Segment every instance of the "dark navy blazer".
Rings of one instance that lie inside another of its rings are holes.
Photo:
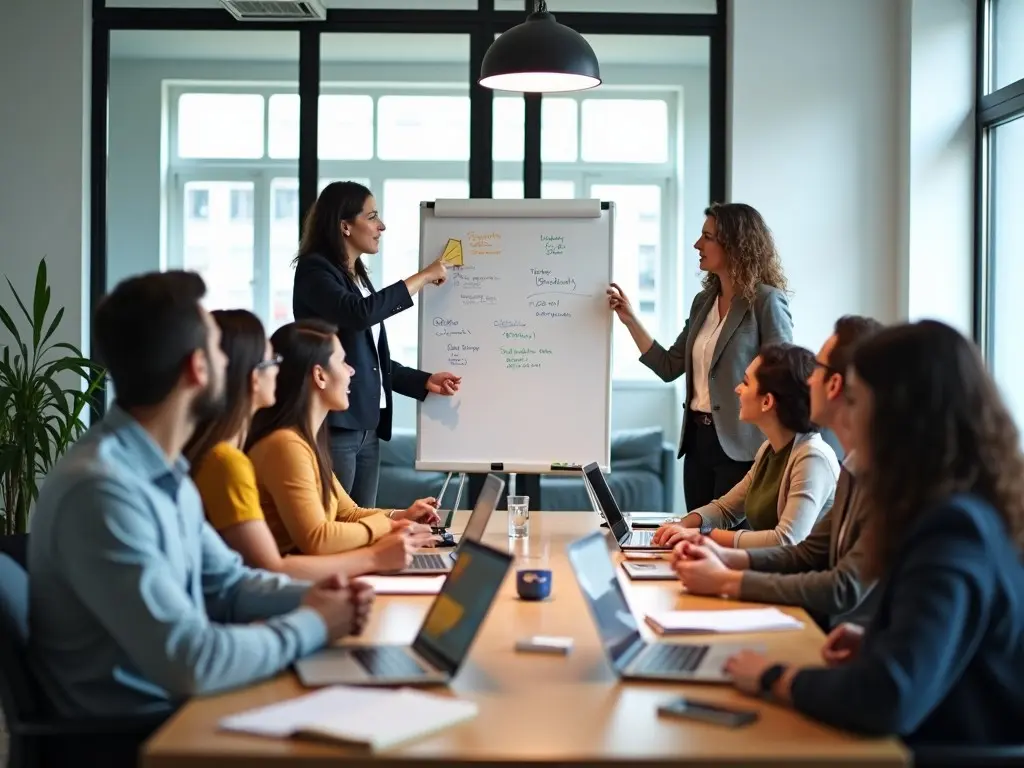
[[[974,495],[956,495],[928,510],[910,531],[881,589],[876,614],[865,634],[859,654],[848,663],[834,668],[802,670],[793,680],[792,695],[795,708],[816,719],[857,733],[900,735],[910,744],[1006,745],[1022,742],[1024,718],[1024,569],[1020,552],[992,507]]]
[[[357,372],[351,381],[349,410],[342,412],[333,412],[328,416],[330,427],[358,430],[375,430],[381,440],[389,440],[392,432],[393,391],[423,401],[428,394],[426,384],[430,374],[404,366],[391,359],[383,320],[413,307],[413,301],[404,282],[399,281],[378,291],[370,285],[371,296],[364,297],[355,281],[334,262],[318,254],[312,254],[298,259],[293,288],[293,311],[296,319],[317,318],[337,325],[339,339],[346,353],[347,361]],[[375,350],[371,328],[380,323],[379,346]],[[380,391],[382,383],[386,397],[386,408],[380,408]]]

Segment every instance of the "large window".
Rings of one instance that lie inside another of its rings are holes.
[[[675,250],[664,247],[671,236],[667,223],[677,176],[675,163],[679,105],[679,90],[642,88],[609,85],[598,92],[544,97],[541,108],[541,152],[543,167],[542,198],[595,198],[616,203],[613,276],[634,302],[646,327],[655,335],[671,332],[672,314],[659,294],[664,284],[662,264]],[[524,191],[522,179],[524,99],[502,95],[494,99],[495,122],[493,156],[495,163],[494,198],[523,198]],[[651,373],[639,363],[633,342],[621,324],[614,323],[614,374],[616,379],[651,379]]]
[[[1020,169],[1024,167],[1024,56],[1017,41],[1024,39],[1024,0],[988,0],[982,8],[986,44],[980,53],[979,64],[985,74],[978,110],[980,129],[979,208],[979,285],[977,330],[990,366],[1018,422],[1024,424],[1024,357],[1020,353],[1019,335],[1024,319],[1024,307],[1019,298],[1019,287],[1024,284],[1024,220],[1020,213],[1024,203],[1024,189],[1020,182]]]
[[[207,305],[212,308],[245,307],[258,313],[271,331],[292,319],[293,260],[297,249],[300,215],[296,159],[298,155],[298,95],[234,83],[230,89],[192,90],[198,86],[170,90],[171,159],[169,167],[168,266],[197,270],[208,283]],[[322,188],[331,181],[349,178],[373,189],[388,229],[379,255],[366,258],[376,283],[385,286],[418,270],[419,201],[448,197],[467,197],[466,162],[468,158],[468,97],[454,88],[423,94],[414,86],[395,85],[386,90],[364,88],[360,94],[342,86],[320,96],[319,145]],[[417,313],[410,310],[389,321],[388,331],[396,358],[416,364]],[[573,191],[555,186],[558,196],[571,197]]]
[[[674,339],[699,279],[689,246],[698,237],[709,188],[708,112],[710,99],[709,44],[703,37],[590,35],[606,76],[602,87],[591,91],[545,96],[541,103],[541,196],[550,199],[597,198],[616,203],[613,277],[628,293],[648,331],[666,343]],[[292,284],[302,210],[298,178],[300,100],[294,80],[277,78],[277,65],[253,72],[229,63],[220,69],[207,62],[194,70],[211,72],[203,79],[164,79],[166,150],[164,265],[198,270],[208,280],[210,307],[251,307],[272,331],[292,318]],[[352,179],[372,189],[386,229],[378,253],[364,257],[374,284],[381,288],[418,270],[420,201],[470,196],[471,100],[464,79],[470,56],[469,35],[322,34],[317,164],[321,189],[332,180]],[[520,95],[497,91],[493,97],[492,197],[523,198],[525,103]],[[662,386],[641,364],[629,333],[616,321],[613,342],[614,378]],[[389,343],[397,360],[413,366],[417,359],[418,311],[414,308],[388,320]]]
[[[292,318],[292,279],[300,217],[297,172],[299,102],[296,94],[237,84],[229,90],[172,89],[169,114],[173,128],[169,241],[170,265],[197,270],[208,281],[210,308],[247,307],[258,313],[271,331]],[[669,325],[662,296],[669,232],[667,221],[672,198],[678,94],[612,87],[602,95],[561,96],[544,99],[542,145],[545,174],[541,191],[545,199],[592,197],[617,203],[614,276],[631,295],[646,326],[656,334]],[[457,89],[435,88],[425,93],[413,84],[374,88],[327,84],[320,98],[320,188],[337,179],[353,179],[373,189],[386,229],[379,255],[365,257],[373,279],[380,287],[402,279],[418,270],[420,201],[468,197],[469,98]],[[494,198],[523,198],[523,98],[502,95],[495,98]],[[418,315],[414,310],[398,314],[388,322],[389,341],[396,359],[414,365],[417,351]],[[616,378],[648,378],[622,326],[615,324]]]

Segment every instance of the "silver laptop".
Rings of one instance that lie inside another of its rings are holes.
[[[503,479],[489,473],[486,479],[464,530],[460,537],[458,546],[453,550],[415,553],[409,566],[399,571],[390,572],[390,575],[423,575],[447,573],[452,570],[464,542],[468,540],[479,541],[483,536],[492,513],[496,507],[505,485]]]
[[[621,550],[650,550],[667,551],[672,548],[654,545],[652,541],[655,530],[634,530],[629,522],[625,520],[600,467],[595,461],[583,467],[583,477],[594,509],[604,517],[615,540]]]
[[[430,685],[449,682],[455,676],[467,657],[470,648],[504,580],[512,562],[512,556],[471,539],[465,539],[460,545],[461,555],[432,604],[411,646],[397,645],[349,645],[332,647],[295,662],[295,669],[302,684],[311,687],[339,684],[362,685]]]
[[[567,551],[570,563],[601,640],[604,651],[615,673],[622,679],[721,683],[730,682],[723,668],[729,658],[744,649],[762,650],[753,646],[732,643],[710,644],[685,644],[650,642],[644,640],[624,594],[602,532],[595,532],[570,544]]]

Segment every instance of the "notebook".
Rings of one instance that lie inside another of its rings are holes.
[[[225,730],[276,738],[306,738],[359,747],[376,752],[428,735],[469,720],[477,715],[477,703],[408,689],[391,690],[387,689],[334,686],[287,701],[229,716],[220,721],[220,727]]]
[[[674,570],[671,562],[663,559],[656,559],[644,561],[623,560],[620,567],[634,580],[678,580],[678,576]]]
[[[661,634],[726,633],[776,631],[800,629],[804,626],[802,622],[776,608],[765,608],[761,609],[741,609],[698,611],[669,611],[646,615],[646,622]]]

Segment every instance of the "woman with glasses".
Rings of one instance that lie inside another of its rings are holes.
[[[683,468],[686,510],[695,510],[722,496],[746,475],[764,438],[756,428],[739,417],[733,391],[762,345],[792,341],[792,324],[786,291],[786,280],[771,231],[757,209],[742,203],[713,204],[706,210],[702,234],[693,247],[699,252],[699,269],[705,273],[701,290],[695,297],[683,330],[667,350],[646,331],[626,294],[614,283],[607,291],[610,306],[631,335],[640,353],[640,361],[667,383],[685,374],[685,408],[678,455],[685,458]]]
[[[654,544],[669,546],[705,535],[721,546],[747,549],[795,544],[807,537],[815,523],[832,506],[840,470],[834,451],[821,437],[816,426],[810,421],[810,394],[808,380],[815,367],[815,357],[809,350],[788,344],[766,346],[749,366],[736,390],[739,419],[757,429],[763,439],[751,468],[739,483],[722,496],[688,514],[678,522],[664,525],[655,532]],[[735,530],[746,522],[750,530]]]
[[[420,498],[407,508],[387,510],[358,505],[344,490],[334,474],[327,439],[327,414],[349,407],[349,386],[354,372],[337,337],[336,327],[321,321],[307,320],[285,324],[272,335],[271,344],[283,357],[277,379],[276,402],[256,414],[247,441],[247,453],[256,470],[260,499],[276,542],[281,553],[328,554],[349,550],[373,542],[387,533],[407,527],[430,534],[429,525],[439,522],[435,498]]]
[[[416,533],[407,528],[385,536],[371,546],[346,553],[326,556],[293,555],[282,557],[266,522],[259,498],[253,464],[242,450],[254,413],[275,403],[276,372],[283,359],[274,353],[258,317],[245,310],[218,310],[211,313],[221,329],[221,347],[228,359],[222,415],[200,423],[185,451],[209,521],[230,547],[240,553],[247,566],[286,574],[295,578],[317,581],[331,574],[355,575],[402,568],[409,562],[413,551],[430,540],[423,532]]]
[[[856,348],[845,383],[850,433],[857,450],[858,479],[866,496],[865,560],[861,573],[879,580],[878,606],[866,627],[844,623],[831,632],[821,651],[826,666],[801,667],[773,661],[755,652],[742,652],[725,665],[736,687],[749,694],[763,695],[831,726],[867,735],[897,735],[913,745],[1020,745],[1024,720],[1024,464],[1018,429],[976,347],[953,328],[933,320],[886,328]],[[979,763],[981,755],[952,762],[966,766]]]

